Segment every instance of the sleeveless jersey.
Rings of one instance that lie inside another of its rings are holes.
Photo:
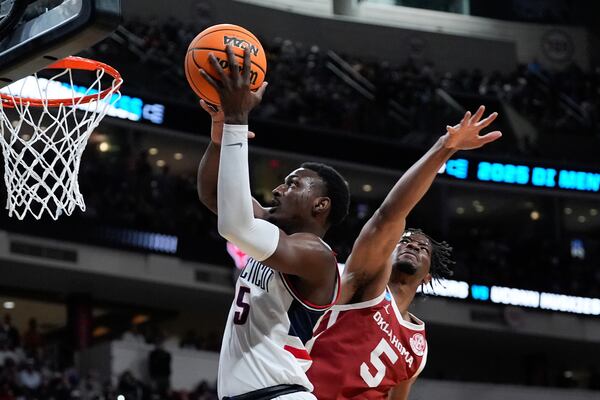
[[[219,398],[239,395],[256,390],[282,384],[296,384],[301,385],[312,391],[313,387],[305,374],[311,363],[305,344],[312,336],[316,322],[331,305],[336,301],[340,291],[340,277],[338,271],[332,303],[325,306],[314,305],[302,300],[294,290],[288,277],[253,259],[249,258],[237,281],[235,296],[228,317],[223,338],[219,362],[218,379],[218,392]]]
[[[378,297],[369,301],[353,304],[335,306],[325,313],[316,326],[313,339],[307,344],[313,362],[308,372],[308,376],[314,386],[314,394],[319,400],[348,399],[387,399],[388,392],[399,383],[417,376],[425,366],[428,348],[426,343],[424,323],[411,315],[412,322],[404,321],[390,292],[387,290]]]

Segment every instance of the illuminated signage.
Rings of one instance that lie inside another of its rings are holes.
[[[177,253],[178,239],[176,236],[126,229],[107,228],[103,230],[103,236],[112,242],[141,249],[173,254]]]
[[[536,308],[540,305],[540,296],[538,292],[534,291],[511,288],[504,287],[492,286],[490,292],[490,300],[494,303],[512,305]]]
[[[460,158],[449,160],[437,173],[456,179],[491,183],[506,184],[539,188],[546,188],[571,191],[600,192],[600,172],[584,171],[569,169],[553,168],[531,165],[469,160]]]
[[[18,95],[24,97],[56,99],[61,98],[72,98],[74,93],[82,95],[91,95],[99,93],[96,89],[75,85],[67,83],[29,76],[1,89],[0,91],[4,93]],[[123,95],[117,100],[117,94],[112,96],[106,115],[117,118],[134,121],[147,121],[159,125],[163,123],[164,119],[165,106],[161,104],[154,104],[146,103],[140,98]],[[77,106],[78,109],[87,110],[94,112],[95,107],[93,102],[89,104],[81,104]]]
[[[439,281],[437,280],[432,281],[430,285],[422,285],[422,292],[428,295],[432,295],[444,297],[454,298],[465,299],[469,297],[469,287],[468,283],[461,281],[441,279]],[[421,289],[419,288],[418,292],[421,292]]]
[[[473,299],[478,300],[485,301],[489,300],[490,296],[490,291],[488,287],[483,285],[478,285],[475,284],[471,285],[471,295]]]

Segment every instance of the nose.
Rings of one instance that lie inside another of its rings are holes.
[[[414,250],[418,251],[419,250],[419,246],[414,242],[410,241],[406,244],[406,247],[411,249]]]
[[[284,185],[282,184],[273,189],[272,193],[274,197],[281,197],[282,195],[283,187]]]

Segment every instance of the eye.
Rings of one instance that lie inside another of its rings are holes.
[[[409,242],[408,239],[402,239],[401,238],[400,243],[404,243],[405,244]]]
[[[420,249],[424,251],[428,254],[429,254],[429,250],[428,247],[424,246],[423,245]]]

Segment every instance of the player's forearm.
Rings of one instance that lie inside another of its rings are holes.
[[[456,151],[445,147],[446,135],[444,135],[412,166],[401,177],[387,196],[378,211],[383,216],[385,220],[405,218],[421,199],[429,189],[439,170],[443,165]]]
[[[218,220],[218,228],[220,235],[237,246],[247,254],[260,261],[264,260],[273,254],[276,250],[279,238],[279,229],[274,225],[266,221],[254,217],[253,202],[250,190],[248,160],[247,125],[225,125],[224,128],[218,174],[217,194]]]
[[[200,201],[213,212],[217,214],[217,189],[218,173],[220,157],[220,145],[216,144],[211,141],[208,146],[198,167],[197,182],[197,190]]]

